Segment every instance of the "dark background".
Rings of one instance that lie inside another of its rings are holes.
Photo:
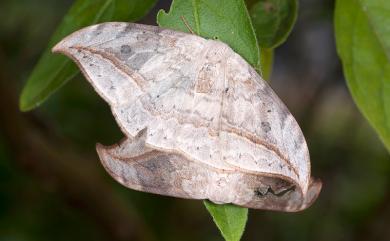
[[[73,1],[67,0],[1,0],[0,9],[0,241],[103,240],[143,240],[148,241],[167,240],[190,241],[222,239],[201,201],[185,200],[147,194],[126,189],[111,179],[101,166],[95,151],[95,143],[113,144],[123,136],[116,124],[108,107],[81,75],[74,79],[52,97],[41,107],[29,113],[19,113],[17,101],[23,85],[45,47],[51,34]],[[332,20],[334,2],[325,0],[301,0],[298,21],[287,42],[276,50],[274,70],[270,84],[289,108],[301,126],[306,137],[311,155],[313,176],[322,178],[323,190],[315,204],[309,209],[299,213],[282,213],[266,211],[250,210],[249,219],[243,240],[333,240],[390,240],[390,162],[388,154],[372,129],[357,109],[347,89],[339,59],[336,54]],[[157,6],[143,22],[154,25],[156,10],[169,7],[169,1],[164,1]]]

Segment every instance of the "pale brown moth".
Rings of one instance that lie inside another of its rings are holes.
[[[97,151],[104,167],[117,181],[129,188],[141,191],[176,197],[196,199],[208,199],[217,204],[230,203],[250,208],[286,211],[299,211],[311,205],[320,192],[322,182],[311,179],[309,154],[305,139],[295,119],[270,87],[250,65],[227,45],[219,41],[205,39],[195,35],[140,24],[111,22],[91,26],[78,31],[64,39],[53,48],[53,52],[62,53],[73,59],[100,96],[108,102],[115,118],[126,137],[121,143],[110,147],[97,144]]]

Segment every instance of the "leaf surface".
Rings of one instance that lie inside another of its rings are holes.
[[[347,80],[348,86],[353,98],[360,110],[377,132],[384,143],[388,150],[390,150],[390,26],[390,1],[384,0],[340,0],[336,1],[335,22],[336,41],[338,53],[342,61],[344,74]]]
[[[298,0],[259,0],[251,6],[250,13],[259,44],[261,48],[268,48],[270,49],[275,48],[281,44],[286,40],[292,29],[296,21],[298,8]]]
[[[226,205],[218,205],[213,203],[209,201],[205,201],[204,203],[207,209],[212,216],[214,221],[218,227],[222,235],[226,241],[238,241],[240,240],[245,229],[245,225],[247,220],[248,213],[248,209],[239,207],[234,205],[224,204]]]
[[[45,101],[48,97],[76,75],[79,71],[72,61],[65,56],[55,55],[51,53],[51,48],[64,37],[77,30],[83,27],[101,22],[112,21],[135,21],[141,18],[149,11],[157,0],[77,0],[70,9],[51,38],[47,47],[31,74],[22,92],[20,99],[20,109],[23,111],[28,111],[38,106]]]
[[[249,62],[255,69],[259,69],[260,61],[260,53],[256,38],[247,9],[244,2],[240,0],[174,0],[168,13],[160,9],[157,17],[157,21],[160,26],[184,32],[190,32],[189,28],[196,34],[209,39],[216,38],[226,43],[236,52]]]

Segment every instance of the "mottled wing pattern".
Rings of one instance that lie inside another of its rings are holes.
[[[225,44],[219,41],[207,40],[197,36],[151,26],[128,23],[104,23],[83,29],[69,36],[54,47],[52,51],[66,54],[75,61],[98,93],[109,103],[116,120],[128,138],[118,145],[111,147],[98,146],[98,152],[103,164],[113,177],[123,184],[133,189],[184,198],[208,199],[217,203],[232,203],[247,207],[276,210],[295,211],[305,208],[315,200],[321,187],[320,182],[310,181],[310,164],[305,140],[296,122],[282,102],[249,64]]]
[[[310,162],[308,149],[303,135],[297,123],[286,107],[270,87],[250,65],[239,55],[231,51],[229,57],[226,58],[226,68],[225,72],[226,84],[226,89],[223,99],[223,106],[221,118],[221,136],[225,151],[223,157],[229,163],[237,167],[251,171],[288,176],[298,182],[305,193],[308,186],[310,175]],[[240,146],[240,150],[234,147]]]
[[[235,171],[224,171],[203,163],[191,161],[179,154],[163,152],[145,147],[146,131],[142,131],[132,140],[127,138],[117,145],[107,147],[97,144],[97,151],[104,167],[118,182],[129,188],[152,193],[190,199],[208,199],[216,203],[231,203],[245,207],[261,209],[290,211],[298,211],[310,206],[317,196],[321,187],[321,182],[311,182],[308,193],[304,196],[299,188],[295,185],[294,181],[279,177],[272,177]]]
[[[150,26],[128,23],[106,23],[83,29],[68,37],[53,48],[54,52],[62,52],[68,55],[76,61],[98,93],[111,105],[114,115],[122,129],[128,136],[135,136],[141,129],[148,128],[147,144],[157,149],[177,151],[191,159],[207,163],[223,169],[233,169],[220,159],[219,140],[217,135],[219,118],[223,78],[221,62],[217,63],[222,54],[214,43],[196,36]],[[193,140],[197,140],[196,146]]]

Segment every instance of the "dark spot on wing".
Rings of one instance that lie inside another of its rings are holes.
[[[120,46],[120,48],[116,50],[111,50],[111,52],[115,54],[116,57],[123,61],[127,61],[130,58],[135,54],[135,52],[129,45],[125,44],[125,45]]]
[[[122,54],[128,55],[132,53],[132,50],[130,46],[128,45],[122,45],[120,51]]]
[[[269,122],[261,122],[261,127],[264,132],[267,133],[270,131],[271,131],[271,126]]]

